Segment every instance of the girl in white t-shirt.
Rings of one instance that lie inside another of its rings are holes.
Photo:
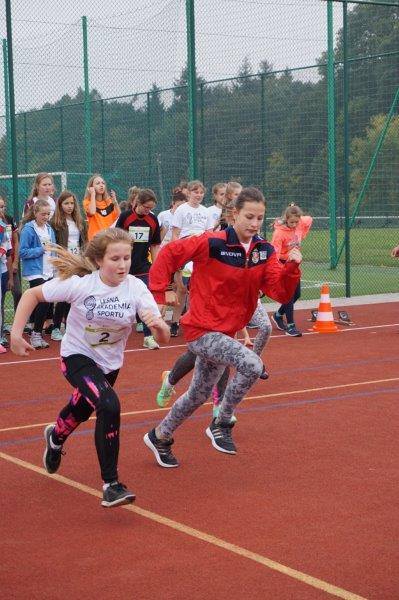
[[[54,272],[53,266],[51,262],[51,253],[48,244],[55,242],[55,235],[53,229],[48,223],[50,216],[51,208],[46,200],[39,199],[29,210],[27,215],[23,221],[23,227],[21,231],[20,244],[20,255],[22,266],[22,277],[29,283],[30,289],[41,285],[46,281],[52,279]],[[40,302],[29,320],[34,323],[30,341],[33,347],[38,349],[43,348],[48,348],[49,344],[43,339],[42,334],[44,323],[48,313],[49,305],[46,301]]]
[[[193,235],[199,235],[213,228],[212,219],[207,209],[201,204],[206,193],[206,189],[203,183],[198,180],[192,180],[187,185],[187,202],[178,207],[173,215],[172,228],[172,241]],[[182,266],[182,269],[176,273],[174,278],[179,305],[174,309],[173,321],[171,325],[171,334],[176,337],[179,332],[179,320],[187,300],[187,295],[192,269],[192,262]]]
[[[56,243],[65,248],[70,252],[75,255],[81,254],[87,242],[87,224],[82,218],[78,202],[76,197],[70,190],[64,190],[57,200],[55,212],[50,224],[54,228]],[[65,321],[69,310],[69,304],[65,302],[58,302],[55,307],[53,321],[53,328],[51,334],[51,340],[61,341],[63,336],[60,328],[63,321]]]
[[[212,221],[212,227],[215,227],[219,222],[222,212],[223,207],[224,209],[225,203],[226,189],[227,183],[216,183],[212,188],[212,192],[214,204],[208,207],[207,209]]]
[[[57,247],[53,249],[57,257],[53,261],[59,277],[24,292],[17,309],[11,333],[11,349],[16,355],[25,356],[33,349],[22,337],[24,326],[31,311],[41,302],[68,302],[71,306],[68,316],[66,332],[61,343],[61,362],[63,374],[75,389],[69,402],[61,411],[55,424],[47,426],[44,431],[46,446],[43,459],[47,472],[54,473],[58,470],[63,452],[63,445],[70,434],[96,410],[95,442],[103,481],[103,506],[110,507],[133,502],[136,496],[119,482],[117,467],[119,447],[120,409],[119,399],[113,387],[122,364],[126,343],[138,312],[158,342],[165,343],[169,341],[169,329],[161,317],[155,300],[145,284],[129,273],[131,258],[131,235],[118,227],[101,231],[92,238],[83,255],[75,255],[63,248]]]

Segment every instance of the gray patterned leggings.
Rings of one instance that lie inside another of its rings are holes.
[[[262,373],[263,365],[262,360],[251,350],[245,347],[238,341],[224,334],[217,332],[210,332],[191,342],[188,343],[188,349],[196,355],[194,374],[188,390],[176,401],[169,412],[156,429],[160,437],[171,437],[175,429],[209,398],[213,387],[221,376],[226,366],[234,367],[237,371],[227,385],[220,408],[218,420],[224,422],[229,422],[235,408]]]

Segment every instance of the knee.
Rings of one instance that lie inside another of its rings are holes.
[[[99,400],[97,412],[101,411],[109,417],[112,418],[119,418],[120,414],[120,404],[118,396],[112,388],[108,388],[103,392],[102,392]]]
[[[255,378],[253,379],[259,378],[263,371],[263,363],[260,357],[256,355],[253,351],[250,358],[244,361],[240,368],[236,369],[244,375],[249,376]]]

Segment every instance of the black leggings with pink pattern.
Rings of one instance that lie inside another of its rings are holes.
[[[92,359],[84,355],[77,354],[61,358],[61,369],[68,382],[75,388],[69,402],[60,412],[52,436],[53,442],[58,445],[63,444],[72,432],[83,422],[89,419],[93,412],[96,411],[95,441],[97,454],[100,465],[102,478],[105,483],[119,480],[117,468],[119,449],[120,421],[120,405],[118,397],[113,388],[119,372],[118,370],[105,374]]]

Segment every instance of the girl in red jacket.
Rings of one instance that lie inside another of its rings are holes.
[[[233,425],[230,420],[235,408],[262,373],[263,368],[262,359],[234,338],[236,332],[243,328],[253,314],[257,305],[259,289],[277,301],[286,302],[292,297],[300,277],[301,253],[296,247],[290,251],[285,265],[280,264],[272,246],[257,234],[265,215],[265,199],[257,188],[244,188],[234,203],[234,225],[220,232],[209,232],[170,243],[162,249],[150,270],[150,289],[158,303],[173,305],[176,301],[175,292],[168,291],[171,275],[181,266],[192,259],[194,266],[190,286],[190,307],[181,320],[188,347],[197,357],[193,377],[188,390],[176,401],[167,415],[158,426],[144,435],[144,442],[153,452],[159,465],[165,467],[178,467],[178,462],[172,452],[173,433],[210,395],[213,387],[227,366],[235,367],[236,373],[228,384],[221,403],[218,417],[214,418],[206,432],[214,448],[224,453],[235,454],[236,448],[231,435]]]
[[[290,251],[294,248],[300,248],[302,240],[306,237],[311,227],[313,220],[311,216],[304,216],[302,211],[299,207],[292,203],[285,210],[281,218],[276,220],[273,225],[274,231],[271,243],[274,247],[279,261],[283,264],[287,262]],[[297,329],[294,320],[294,305],[301,295],[300,280],[290,301],[281,305],[277,312],[272,315],[272,319],[278,329],[285,332],[285,334],[294,337],[301,337],[302,333]],[[284,314],[286,318],[286,322],[284,322]]]

